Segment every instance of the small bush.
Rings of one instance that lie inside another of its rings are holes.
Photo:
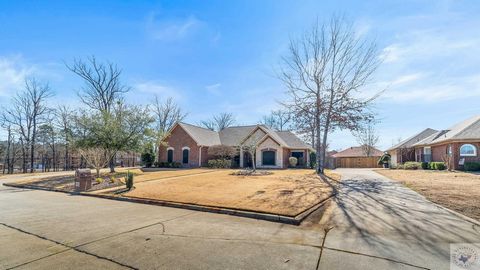
[[[427,162],[421,162],[421,168],[425,170],[430,169],[429,167],[429,163]]]
[[[182,166],[182,164],[178,162],[158,162],[154,165],[157,167],[162,168],[181,168]]]
[[[422,163],[420,162],[405,162],[404,167],[405,170],[416,170],[422,168]]]
[[[444,162],[429,162],[428,165],[429,169],[434,170],[445,170],[446,168],[446,166]]]
[[[480,171],[480,162],[465,162],[464,166],[464,170],[469,171]]]
[[[116,176],[110,176],[110,183],[115,183],[116,178],[114,177]]]
[[[231,160],[225,159],[210,159],[212,160],[208,160],[208,167],[213,168],[231,168],[232,164]]]
[[[213,158],[214,159],[230,159],[234,157],[237,154],[238,150],[231,146],[221,145],[213,145],[208,148],[207,152],[208,156]]]
[[[405,169],[405,166],[402,164],[398,164],[396,167],[396,169]]]
[[[295,167],[298,163],[298,159],[295,157],[289,157],[288,162],[289,160],[289,164],[291,167]]]
[[[131,189],[132,189],[134,181],[134,174],[128,171],[127,172],[127,173],[125,177],[126,188],[130,190]]]
[[[99,177],[94,180],[98,183],[96,184],[100,184],[103,183],[104,179],[100,177]]]
[[[388,154],[386,153],[382,155],[378,161],[378,165],[383,166],[383,164],[387,163],[388,164],[390,162],[391,158],[392,157]]]
[[[144,166],[148,168],[153,167],[156,156],[154,150],[153,144],[151,143],[147,143],[144,147],[142,152],[141,155],[141,159],[143,166]]]

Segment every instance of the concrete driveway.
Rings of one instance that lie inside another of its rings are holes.
[[[369,255],[373,257],[380,257],[415,266],[431,269],[449,269],[450,243],[480,243],[480,226],[455,215],[448,211],[432,203],[419,194],[405,187],[399,183],[380,175],[369,169],[341,169],[337,171],[342,174],[342,182],[338,187],[338,194],[335,205],[329,210],[331,225],[335,227],[327,234],[325,245],[330,249],[351,251]],[[355,269],[354,260],[346,261],[344,268]]]
[[[338,197],[320,221],[319,215],[312,215],[306,223],[310,225],[295,226],[224,215],[70,195],[60,193],[0,187],[0,269],[341,269],[449,269],[448,248],[450,242],[480,242],[480,228],[432,204],[416,193],[369,170],[341,170],[344,180],[338,187]],[[323,228],[327,226],[334,227],[325,235]],[[0,178],[0,182],[11,181],[7,178]]]

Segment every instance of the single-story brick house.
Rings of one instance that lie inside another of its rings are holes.
[[[235,165],[239,167],[251,167],[251,159],[248,153],[243,150],[243,146],[255,143],[257,147],[255,155],[256,167],[261,168],[287,168],[289,164],[289,157],[296,157],[298,160],[298,166],[306,166],[309,162],[310,152],[314,150],[302,141],[296,135],[289,131],[275,131],[263,125],[239,126],[229,127],[217,132],[202,127],[180,122],[174,125],[160,147],[158,155],[160,162],[176,162],[181,163],[183,167],[196,167],[207,166],[209,158],[208,153],[208,148],[215,145],[224,145],[234,147],[239,150],[237,155],[234,159]]]
[[[379,158],[383,155],[383,152],[374,147],[370,147],[370,152],[367,156],[366,146],[356,146],[354,147],[350,147],[343,150],[332,155],[334,159],[335,168],[372,168],[379,167],[378,162]]]
[[[451,161],[454,169],[463,169],[463,164],[466,162],[480,162],[480,156],[478,151],[480,150],[480,116],[475,116],[457,124],[445,130],[440,130],[420,141],[414,144],[416,161],[421,162],[443,162],[447,156],[451,156]]]
[[[415,149],[414,144],[439,131],[429,128],[428,128],[402,141],[388,149],[385,151],[392,157],[390,162],[391,166],[397,166],[398,164],[402,164],[409,161],[416,161]]]

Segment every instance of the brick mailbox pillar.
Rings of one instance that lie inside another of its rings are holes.
[[[82,191],[86,191],[91,188],[92,184],[92,175],[90,169],[77,169],[75,172],[75,191],[79,192]]]

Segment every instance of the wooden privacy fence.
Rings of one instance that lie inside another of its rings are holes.
[[[380,157],[338,157],[340,158],[335,158],[335,167],[338,168],[379,168],[378,161]]]

